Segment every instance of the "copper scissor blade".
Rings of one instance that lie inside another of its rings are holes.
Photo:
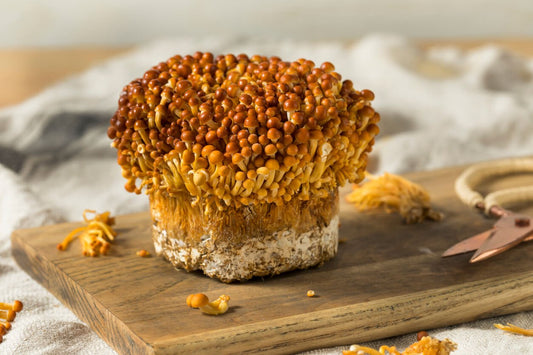
[[[445,251],[442,255],[442,257],[446,257],[465,253],[473,251],[478,249],[487,239],[495,230],[495,227],[484,232],[478,234],[472,237],[470,237],[462,241],[457,243]]]
[[[492,233],[489,236],[483,244],[479,248],[470,260],[471,264],[488,258],[501,253],[519,244],[523,241],[531,238],[528,237],[533,233],[533,225],[529,226],[523,227],[516,227],[498,228]]]

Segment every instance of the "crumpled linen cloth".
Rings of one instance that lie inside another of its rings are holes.
[[[0,301],[22,300],[25,305],[0,347],[0,354],[115,354],[113,350],[54,297],[22,271],[11,256],[10,235],[15,229],[67,221],[79,221],[85,207],[119,215],[148,209],[148,198],[127,193],[106,130],[122,87],[153,65],[177,53],[186,54],[199,50],[217,53],[257,53],[280,56],[287,61],[305,57],[319,64],[326,60],[335,63],[337,71],[354,82],[356,89],[370,88],[376,95],[374,106],[382,115],[381,130],[372,155],[378,173],[385,171],[396,173],[424,170],[502,157],[531,155],[533,151],[533,60],[525,59],[493,46],[486,46],[466,52],[450,47],[422,51],[405,38],[386,35],[373,35],[352,43],[273,41],[219,38],[161,40],[141,47],[60,83],[19,105],[0,110],[0,285]],[[458,343],[459,349],[453,354],[533,354],[533,338],[509,334],[494,328],[491,324],[510,322],[525,328],[533,328],[533,311],[429,331],[431,335],[441,339],[447,337]],[[375,347],[385,343],[402,349],[415,340],[414,333],[366,344]],[[316,350],[309,354],[338,354],[351,344],[339,348]]]

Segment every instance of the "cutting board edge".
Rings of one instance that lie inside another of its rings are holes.
[[[22,243],[20,231],[31,231],[33,229],[17,230],[11,234],[12,255],[18,265],[36,281],[43,286],[65,305],[81,320],[97,333],[99,337],[119,353],[130,353],[150,355],[156,354],[153,347],[136,334],[111,312],[104,307],[95,297],[82,291],[82,287],[76,283],[48,258],[42,256],[27,244]],[[36,265],[29,262],[29,255],[32,255],[38,266],[43,270],[42,275],[47,275],[46,279],[42,277],[34,267]],[[85,302],[71,302],[75,299],[74,293]],[[51,268],[52,264],[56,268]],[[72,280],[67,283],[67,279]]]
[[[205,333],[201,335],[196,334],[166,341],[156,341],[152,345],[156,354],[171,354],[177,351],[200,352],[215,348],[224,347],[222,353],[238,351],[242,353],[255,353],[267,351],[274,354],[311,350],[323,347],[339,346],[412,333],[481,319],[533,309],[533,292],[524,295],[525,288],[533,282],[533,271],[517,274],[515,280],[509,280],[504,276],[442,288],[427,290],[407,295],[396,296],[354,305],[350,305],[272,320]],[[475,315],[466,317],[464,315],[473,313],[463,311],[470,306],[468,299],[479,304],[479,299],[488,293],[498,297],[486,301],[486,307],[480,308]],[[440,316],[450,314],[447,306],[436,302],[457,292],[462,292],[462,298],[455,295],[452,309],[453,319]],[[413,317],[413,307],[421,305],[428,307],[427,300],[432,300],[433,304],[427,309],[436,313],[427,312],[424,316]],[[273,335],[279,336],[280,332],[290,337],[282,343],[272,345],[271,339]],[[364,319],[385,319],[380,324],[364,324]],[[391,311],[396,316],[391,319],[386,317]],[[494,311],[494,302],[499,303],[499,307]],[[303,329],[299,328],[302,323],[309,325]],[[326,333],[322,332],[328,325],[330,330]],[[340,338],[339,334],[348,334]],[[406,314],[409,318],[401,317]],[[250,339],[255,335],[259,337]],[[335,318],[335,323],[330,322]]]

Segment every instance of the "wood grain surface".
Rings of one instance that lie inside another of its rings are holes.
[[[472,253],[441,259],[440,254],[452,244],[490,227],[493,221],[462,205],[453,192],[453,181],[463,168],[456,168],[410,174],[408,178],[420,183],[430,191],[435,207],[447,216],[440,222],[427,222],[417,225],[404,225],[398,215],[356,213],[352,206],[341,202],[341,240],[338,256],[321,267],[284,274],[273,278],[255,279],[247,283],[227,285],[199,274],[175,270],[171,265],[158,257],[144,258],[136,256],[136,251],[146,249],[153,253],[150,235],[151,222],[148,213],[119,216],[117,220],[118,237],[107,257],[81,257],[81,247],[76,240],[67,251],[59,252],[55,245],[79,222],[15,231],[12,236],[13,255],[21,267],[51,292],[121,354],[161,354],[184,353],[243,353],[252,352],[287,353],[365,341],[456,324],[472,320],[533,309],[533,243],[525,243],[503,254],[476,264],[467,263]],[[224,293],[231,296],[230,310],[222,316],[208,316],[185,305],[187,294],[203,292],[213,299]],[[490,181],[483,188],[483,192],[511,185],[530,184],[532,178],[518,174],[504,180]],[[520,207],[523,212],[533,215],[533,205]],[[305,296],[310,288],[318,295],[312,298]]]

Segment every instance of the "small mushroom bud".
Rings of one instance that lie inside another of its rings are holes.
[[[360,110],[360,114],[363,119],[369,119],[373,117],[375,112],[374,112],[373,108],[369,106],[365,106]]]
[[[218,150],[212,150],[208,157],[209,163],[214,165],[219,164],[223,161],[224,157],[223,153]]]
[[[269,145],[265,146],[264,151],[268,156],[272,156],[272,155],[276,154],[277,150],[278,150],[274,144],[267,144]]]
[[[283,163],[287,168],[291,168],[292,167],[298,163],[298,160],[293,156],[288,155],[283,158]]]
[[[275,159],[270,159],[265,163],[265,167],[269,169],[271,171],[279,170],[280,166],[279,167],[279,162]]]
[[[421,341],[422,339],[423,338],[429,336],[429,334],[425,331],[420,331],[418,332],[417,333],[417,341]]]
[[[301,128],[297,130],[295,134],[295,142],[300,143],[306,143],[309,141],[310,137],[310,135],[308,129],[304,128]]]
[[[253,153],[257,155],[261,154],[263,150],[263,146],[259,143],[254,143],[251,147]]]
[[[289,121],[287,121],[283,123],[283,130],[285,134],[289,135],[293,133],[296,127],[295,124]]]
[[[286,100],[283,104],[283,108],[288,112],[296,111],[299,107],[298,101],[290,99],[288,100]]]
[[[267,133],[267,136],[271,141],[276,142],[282,137],[282,134],[278,129],[274,128],[270,128]]]
[[[191,143],[194,142],[195,138],[195,136],[193,132],[189,130],[183,130],[181,134],[181,139],[182,141]]]
[[[303,112],[294,112],[290,117],[292,123],[293,123],[296,125],[302,125],[305,121],[305,116]]]
[[[288,155],[292,156],[296,156],[294,155],[298,154],[298,146],[294,144],[290,144],[290,145],[286,147],[285,151]]]
[[[201,156],[203,157],[207,157],[211,154],[210,153],[217,149],[212,145],[207,145],[201,148]]]
[[[211,130],[207,132],[205,136],[205,140],[208,144],[212,145],[216,143],[218,140],[217,132],[215,130]],[[222,128],[221,126],[220,128]]]
[[[226,152],[227,152],[231,154],[238,152],[240,150],[239,145],[234,142],[231,142],[226,145]]]
[[[375,95],[374,94],[371,90],[365,89],[361,91],[361,94],[365,100],[370,101],[374,100]]]
[[[188,165],[193,163],[195,159],[194,153],[193,152],[189,150],[185,150],[182,155],[182,159],[183,163]]]
[[[203,186],[207,181],[209,177],[209,176],[208,172],[204,169],[200,169],[196,171],[195,171],[193,175],[193,181],[196,186]]]
[[[151,256],[149,252],[147,250],[143,249],[136,252],[137,257],[138,256],[143,257],[147,257]]]

